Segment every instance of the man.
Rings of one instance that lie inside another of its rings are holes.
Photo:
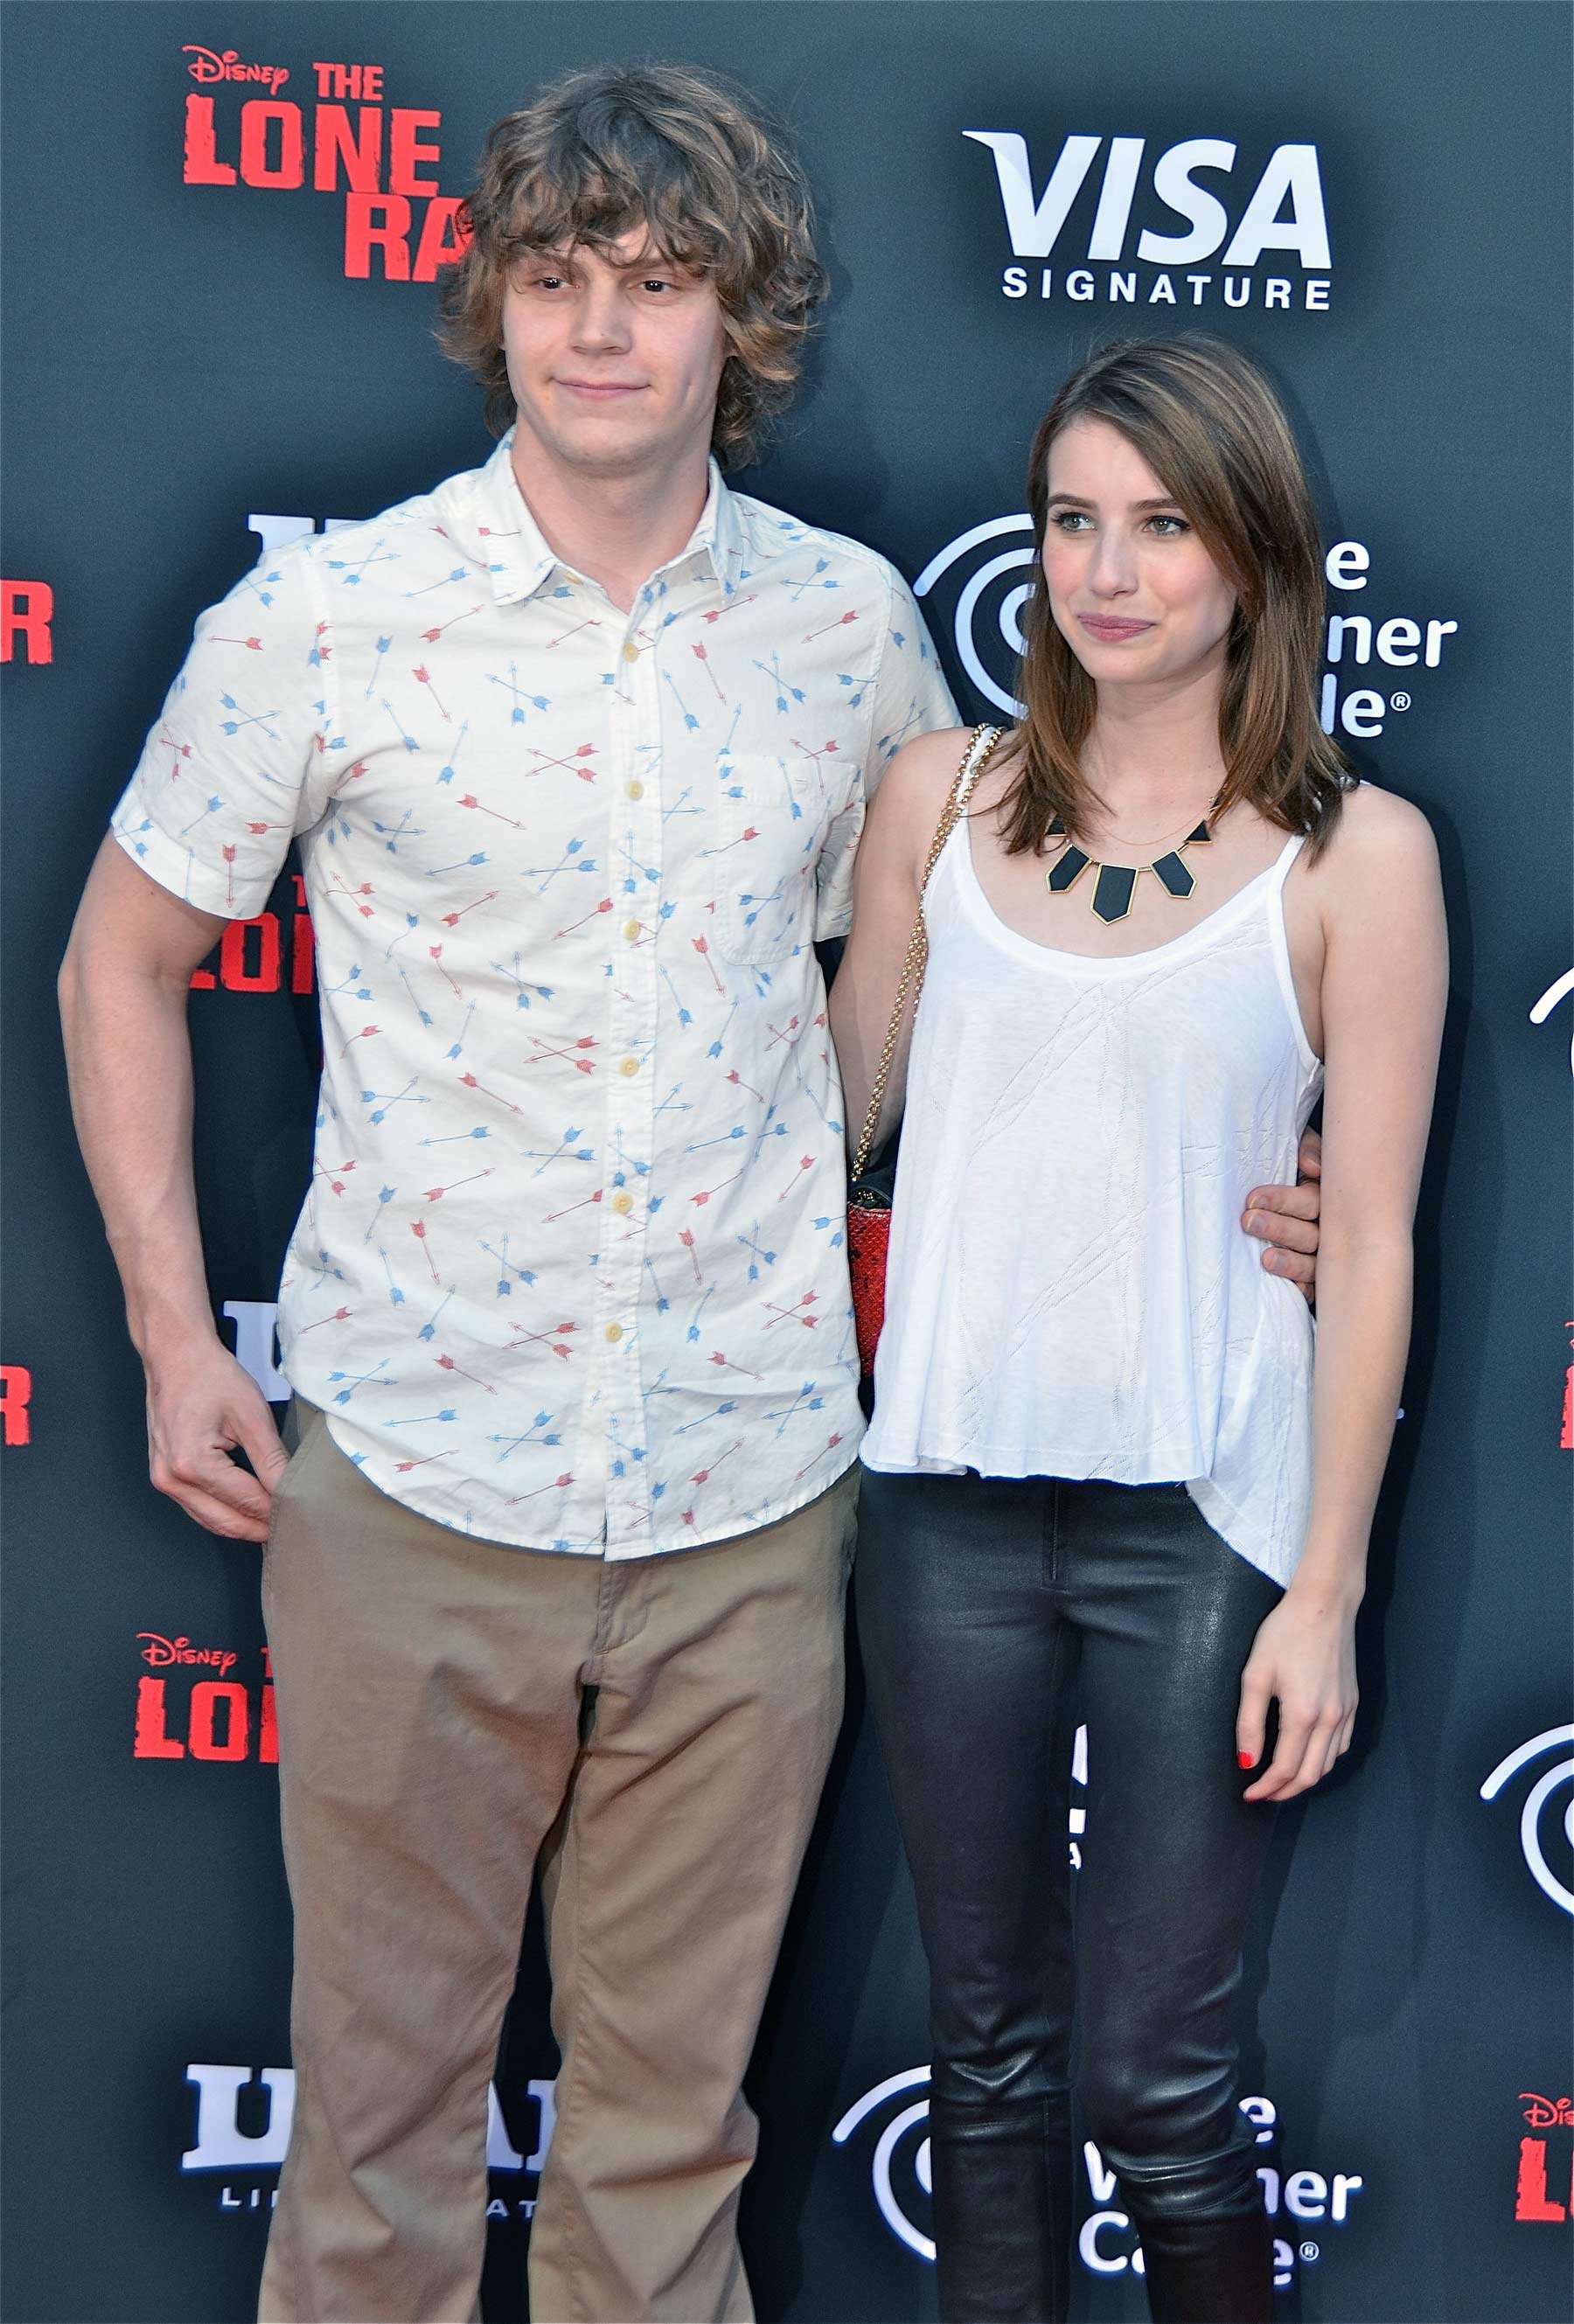
[[[755,2131],[739,2089],[841,1708],[840,1645],[860,1423],[843,1243],[844,1130],[814,942],[846,931],[852,857],[869,786],[903,739],[955,718],[908,590],[870,551],[728,493],[710,454],[740,460],[788,392],[822,290],[802,179],[737,93],[690,70],[603,69],[575,75],[493,131],[449,328],[512,432],[487,465],[371,520],[269,557],[199,629],[90,879],[61,980],[78,1119],[147,1370],[152,1479],[212,1531],[259,1542],[277,1688],[284,1842],[296,1913],[296,2116],[264,2276],[265,2319],[459,2319],[473,2314],[481,2257],[486,2094],[534,1864],[542,1859],[561,2070],[530,2259],[538,2319],[749,2317],[734,2219]],[[227,918],[259,909],[296,838],[319,942],[325,1052],[313,1178],[286,1260],[279,1325],[300,1439],[288,1464],[264,1403],[216,1337],[194,1215],[184,991]]]

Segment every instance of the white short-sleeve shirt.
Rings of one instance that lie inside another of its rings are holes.
[[[853,854],[872,784],[900,743],[956,717],[909,590],[869,549],[730,492],[716,471],[696,533],[625,613],[550,550],[516,486],[506,441],[486,465],[364,522],[274,551],[198,622],[195,641],[113,821],[116,839],[150,876],[204,910],[243,918],[259,912],[295,838],[317,937],[324,1048],[312,1181],[285,1259],[279,1320],[285,1373],[374,1483],[437,1521],[505,1543],[631,1558],[721,1539],[773,1521],[823,1490],[853,1461],[861,1432],[845,1250],[844,1129],[815,940],[847,931]]]

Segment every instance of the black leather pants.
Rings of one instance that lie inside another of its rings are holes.
[[[872,1701],[913,1881],[931,1979],[931,2153],[940,2315],[950,2324],[1056,2324],[1068,2311],[1073,2171],[1070,2107],[1073,2006],[1080,2059],[1075,2082],[1086,2126],[1116,2175],[1143,2248],[1151,2314],[1162,2324],[1267,2324],[1272,2316],[1272,2243],[1255,2178],[1251,2129],[1238,2112],[1231,2016],[1245,1931],[1270,1833],[1272,1810],[1243,1803],[1234,1732],[1240,1674],[1257,1628],[1282,1593],[1212,1532],[1181,1486],[865,1473],[856,1572],[859,1631]],[[1071,1753],[1079,1717],[1088,1724],[1087,1830],[1074,1904],[1067,1832]]]

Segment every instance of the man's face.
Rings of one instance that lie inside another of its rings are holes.
[[[551,460],[584,475],[630,475],[668,466],[686,453],[709,447],[720,374],[729,347],[715,286],[660,258],[639,226],[625,234],[606,257],[583,245],[520,260],[512,268],[502,307],[503,340],[521,438],[532,439]]]

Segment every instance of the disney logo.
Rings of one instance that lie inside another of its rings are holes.
[[[238,51],[231,49],[218,53],[199,44],[183,44],[182,52],[193,59],[188,69],[193,80],[206,84],[227,81],[261,83],[273,94],[290,78],[289,69],[240,61]]]
[[[145,1641],[141,1656],[149,1665],[157,1668],[177,1665],[197,1665],[212,1667],[223,1674],[234,1666],[237,1659],[236,1652],[213,1648],[193,1648],[189,1637],[183,1636],[171,1639],[156,1633],[142,1632],[136,1634],[138,1641]]]
[[[1537,2094],[1522,2091],[1519,2096],[1522,2102],[1528,2101],[1523,2116],[1527,2124],[1535,2128],[1574,2125],[1574,2100],[1568,2096],[1549,2099]]]

